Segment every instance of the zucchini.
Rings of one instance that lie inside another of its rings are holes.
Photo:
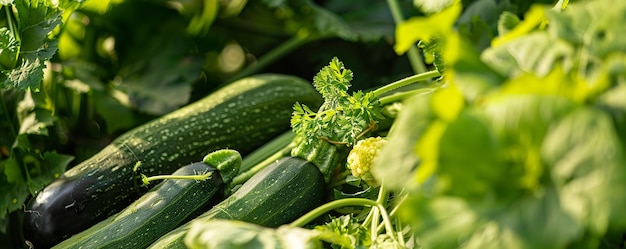
[[[179,168],[173,175],[183,175],[202,174],[206,171],[212,172],[211,177],[204,181],[200,181],[185,179],[169,179],[165,180],[120,212],[75,235],[52,248],[139,248],[147,246],[162,235],[173,229],[201,206],[205,205],[223,185],[218,173],[215,168],[204,163],[199,162]]]
[[[140,178],[133,168],[137,162],[141,162],[142,173],[153,175],[170,174],[182,166],[198,160],[202,154],[224,148],[236,149],[244,156],[266,142],[289,129],[289,122],[295,101],[315,105],[321,104],[321,98],[309,82],[293,76],[273,74],[267,74],[246,78],[236,81],[204,98],[183,108],[131,130],[117,138],[97,154],[67,171],[58,179],[37,194],[27,205],[22,229],[26,240],[30,241],[36,248],[49,247],[91,226],[120,211],[150,189],[139,186]]]
[[[312,163],[296,157],[285,157],[269,165],[246,181],[236,192],[203,214],[168,233],[152,244],[149,248],[185,248],[184,238],[189,230],[193,221],[203,221],[217,219],[239,220],[269,227],[276,227],[290,222],[323,203],[326,191],[324,178],[318,169]]]

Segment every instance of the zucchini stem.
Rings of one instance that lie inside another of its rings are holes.
[[[429,79],[441,76],[440,72],[436,70],[425,72],[407,77],[383,86],[373,91],[375,96],[380,96],[391,91],[401,87],[405,86],[419,82]]]
[[[316,208],[287,225],[293,227],[302,227],[315,219],[320,216],[335,209],[348,206],[367,206],[378,207],[378,203],[376,201],[364,198],[343,198],[345,199],[340,199],[329,202]]]
[[[142,174],[142,181],[144,185],[148,185],[152,181],[170,179],[184,179],[200,181],[204,181],[211,178],[213,172],[212,171],[208,171],[208,172],[200,174],[190,175],[162,175],[152,176],[148,177]]]

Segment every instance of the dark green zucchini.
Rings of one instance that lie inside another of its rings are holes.
[[[210,178],[203,181],[184,179],[167,179],[157,185],[126,208],[120,212],[75,235],[52,248],[144,248],[164,234],[175,228],[203,206],[210,205],[211,201],[222,187],[223,183],[218,170],[212,166],[199,162],[179,168],[173,175],[196,175],[211,172]]]
[[[296,77],[281,75],[259,75],[237,81],[196,102],[132,130],[119,137],[97,154],[67,171],[57,180],[38,193],[29,203],[26,208],[23,231],[25,238],[39,248],[49,247],[91,226],[120,211],[149,189],[138,187],[139,176],[132,168],[140,160],[142,172],[148,175],[170,174],[182,166],[198,160],[208,152],[224,148],[234,149],[245,155],[274,137],[289,129],[289,122],[294,102],[299,102],[318,107],[322,99],[309,82]]]
[[[185,248],[184,239],[191,226],[191,222],[198,220],[227,219],[243,221],[269,227],[276,227],[290,222],[323,203],[326,191],[324,178],[318,169],[311,163],[296,157],[286,157],[275,162],[257,173],[247,181],[234,193],[202,215],[168,233],[152,244],[149,248]]]

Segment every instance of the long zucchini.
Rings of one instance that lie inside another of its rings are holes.
[[[229,182],[231,177],[227,178],[219,173],[223,172],[236,172],[241,164],[241,156],[237,151],[229,150],[220,150],[207,155],[203,161],[184,166],[174,172],[173,176],[185,177],[194,176],[202,176],[203,180],[199,181],[191,179],[167,179],[157,185],[122,211],[75,235],[52,248],[144,248],[163,235],[195,215],[208,210],[204,208],[214,204],[221,199],[220,192],[225,182]]]
[[[292,76],[271,74],[255,76],[236,81],[206,97],[196,102],[132,130],[119,137],[97,154],[65,172],[61,177],[41,191],[29,203],[26,208],[30,212],[25,213],[23,231],[25,239],[34,244],[37,249],[49,247],[93,225],[118,212],[135,200],[149,189],[138,187],[139,176],[132,168],[140,160],[142,172],[149,175],[162,174],[170,174],[182,166],[198,160],[205,153],[224,148],[234,149],[245,155],[272,138],[289,129],[289,122],[294,102],[308,103],[313,106],[321,104],[321,98],[308,81]]]
[[[326,190],[324,178],[318,169],[311,163],[296,157],[286,157],[272,163],[249,179],[234,193],[202,215],[168,233],[152,244],[149,248],[157,249],[168,248],[185,248],[184,239],[191,226],[191,222],[199,220],[226,219],[243,221],[269,227],[275,227],[290,222],[323,203],[325,198]]]
[[[200,162],[181,167],[172,175],[184,175],[203,174],[207,171],[212,172],[210,178],[204,181],[199,181],[184,179],[167,179],[145,194],[119,213],[112,216],[56,245],[52,248],[141,248],[147,246],[159,237],[175,227],[201,206],[205,205],[223,185],[217,170],[209,165]]]

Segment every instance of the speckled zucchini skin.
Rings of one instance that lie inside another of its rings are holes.
[[[325,199],[326,184],[320,171],[312,163],[297,157],[286,157],[276,161],[257,173],[242,185],[237,191],[209,210],[196,218],[167,233],[148,247],[150,249],[185,249],[184,239],[191,226],[192,222],[199,220],[225,219],[238,220],[269,227],[276,227],[294,220],[323,203]]]
[[[173,175],[186,175],[203,174],[207,172],[212,172],[211,178],[204,181],[177,179],[171,179],[165,180],[135,201],[122,211],[75,235],[52,248],[144,248],[164,234],[173,229],[197,211],[210,204],[212,199],[224,185],[218,171],[212,166],[202,163],[195,163],[181,167]]]
[[[132,170],[136,163],[141,160],[141,170],[145,175],[170,174],[180,167],[189,163],[199,161],[206,153],[224,148],[237,150],[244,156],[277,135],[289,129],[289,123],[294,103],[299,102],[311,106],[320,106],[322,99],[309,82],[299,78],[285,75],[267,74],[242,79],[227,86],[200,100],[169,114],[138,127],[122,135],[94,156],[67,171],[57,180],[48,186],[29,202],[26,209],[32,211],[25,214],[24,227],[24,237],[38,248],[49,247],[89,227],[121,210],[149,189],[138,187],[138,174]]]

